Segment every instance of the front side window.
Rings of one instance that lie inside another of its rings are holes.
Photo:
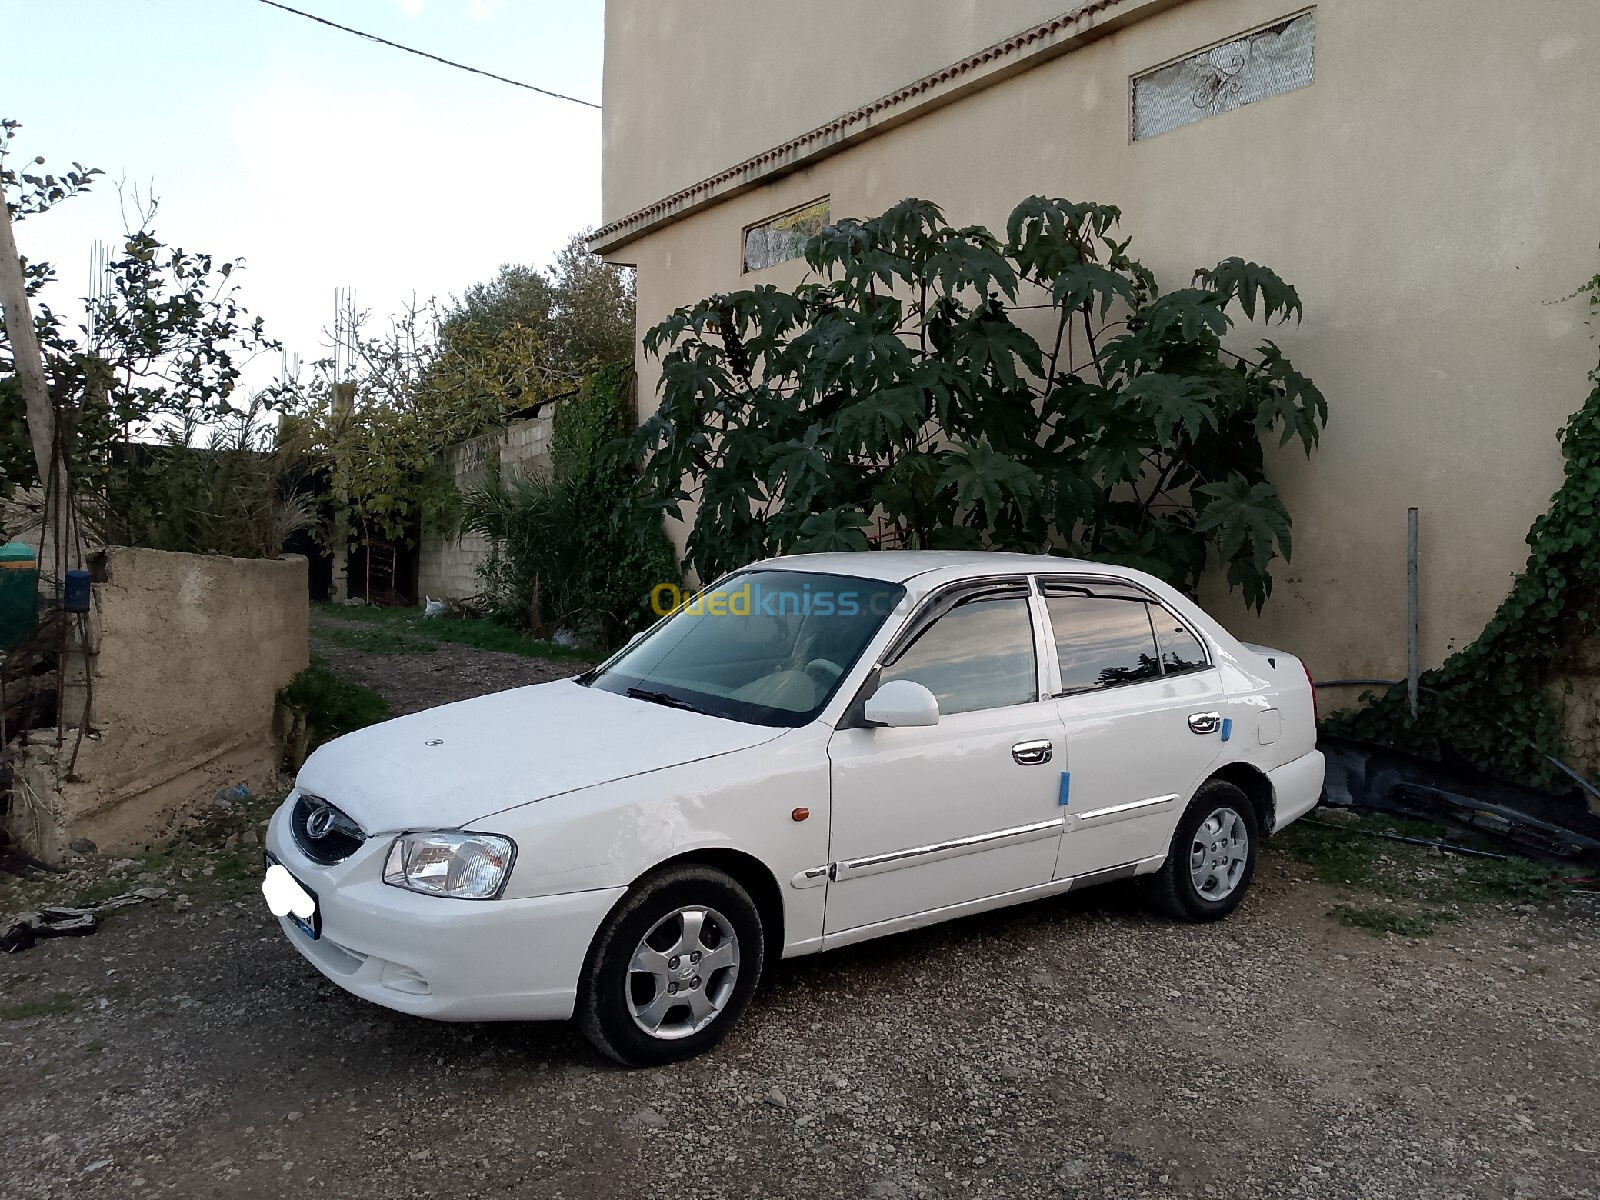
[[[583,682],[589,686],[647,701],[766,726],[800,726],[815,718],[903,596],[905,588],[895,583],[847,576],[796,571],[762,570],[742,572],[691,598],[684,607]]]
[[[880,671],[880,683],[904,678],[926,686],[937,697],[940,714],[947,715],[1030,702],[1037,699],[1036,662],[1029,606],[1025,596],[979,597],[964,601],[928,626],[895,660]]]
[[[1162,671],[1148,605],[1143,599],[1074,594],[1046,596],[1045,602],[1052,626],[1060,667],[1062,693],[1069,694],[1161,677]]]

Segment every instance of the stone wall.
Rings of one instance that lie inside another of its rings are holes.
[[[69,727],[64,745],[57,749],[55,729],[28,734],[7,823],[20,841],[48,860],[74,838],[87,837],[105,853],[132,854],[168,840],[186,817],[227,789],[241,784],[253,790],[274,785],[280,754],[274,725],[276,692],[309,662],[307,564],[299,555],[270,560],[249,560],[114,547],[97,556],[89,644],[92,693],[86,737]]]
[[[549,473],[553,406],[547,405],[535,416],[510,423],[502,430],[461,443],[444,452],[446,463],[457,488],[464,492],[482,481],[486,464],[496,458],[506,477],[532,473]],[[465,533],[455,539],[424,535],[419,550],[418,591],[425,597],[459,599],[477,594],[482,588],[476,568],[489,557],[489,544],[478,534]]]

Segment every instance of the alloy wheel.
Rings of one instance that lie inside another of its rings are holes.
[[[1224,806],[1216,809],[1195,829],[1190,852],[1191,878],[1196,891],[1203,900],[1215,902],[1225,899],[1237,888],[1244,874],[1249,857],[1249,832],[1243,819],[1235,809]]]
[[[708,1027],[722,1012],[733,995],[740,962],[738,938],[733,925],[720,911],[704,906],[684,906],[666,915],[643,936],[630,959],[626,983],[628,1009],[637,1027],[651,1037],[670,1041],[690,1036]]]

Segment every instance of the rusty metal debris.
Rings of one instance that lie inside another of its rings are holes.
[[[123,893],[88,907],[45,906],[36,911],[19,914],[0,933],[0,952],[16,953],[30,948],[43,939],[68,936],[86,936],[95,932],[99,925],[98,913],[163,898],[169,894],[166,887],[146,887]]]
[[[1581,795],[1551,796],[1460,768],[1432,762],[1392,751],[1324,738],[1320,745],[1328,762],[1323,804],[1339,808],[1371,809],[1422,820],[1442,821],[1457,828],[1497,838],[1514,852],[1538,858],[1590,862],[1600,861],[1600,820],[1590,813]]]

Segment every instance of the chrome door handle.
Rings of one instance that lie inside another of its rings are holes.
[[[1049,739],[1018,742],[1012,748],[1012,757],[1018,765],[1040,765],[1050,762],[1053,756],[1053,744]]]
[[[1187,720],[1188,725],[1192,732],[1198,735],[1207,735],[1216,733],[1221,729],[1222,721],[1220,714],[1213,712],[1204,712],[1190,715]]]

